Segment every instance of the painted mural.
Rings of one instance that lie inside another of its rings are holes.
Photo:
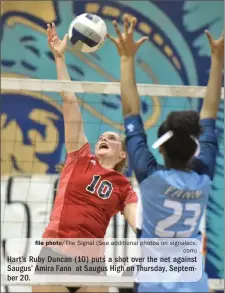
[[[98,14],[105,20],[109,33],[113,34],[112,20],[115,19],[121,23],[123,14],[126,13],[138,19],[135,35],[136,39],[146,34],[150,38],[138,53],[136,63],[137,81],[141,83],[149,83],[175,85],[206,85],[207,81],[210,62],[207,41],[203,33],[206,28],[216,37],[220,35],[224,21],[224,1],[68,1],[5,1],[2,5],[0,25],[1,25],[1,73],[3,77],[50,79],[56,79],[54,59],[47,46],[46,33],[46,25],[50,22],[55,22],[59,36],[62,37],[67,31],[70,23],[75,16],[86,12]],[[55,173],[55,165],[65,158],[63,120],[60,106],[61,102],[59,94],[46,92],[35,93],[31,91],[4,91],[1,95],[1,133],[2,137],[1,154],[2,174],[39,173],[44,174]],[[214,183],[214,190],[208,207],[208,246],[207,269],[211,278],[222,278],[224,270],[223,265],[224,227],[220,217],[224,217],[223,206],[224,189],[223,176],[224,161],[223,132],[223,103],[218,118],[218,135],[220,142],[220,149],[218,155],[217,174]],[[67,63],[71,79],[77,81],[89,81],[110,82],[119,81],[119,58],[115,49],[107,40],[105,45],[94,54],[82,54],[69,47],[66,56]],[[86,134],[92,146],[101,132],[109,130],[123,131],[120,97],[119,92],[117,96],[97,95],[79,95],[78,99],[82,108]],[[156,128],[171,110],[175,110],[191,108],[196,109],[200,106],[201,100],[173,98],[156,97],[149,95],[142,98],[142,112],[148,134],[148,141],[151,145],[156,137]]]

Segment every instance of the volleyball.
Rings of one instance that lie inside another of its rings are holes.
[[[106,37],[107,32],[107,28],[105,22],[98,16],[94,14],[86,13],[85,13],[76,17],[70,24],[68,33],[70,41],[74,48],[82,52],[86,53],[90,53],[95,51],[99,49],[103,44]]]

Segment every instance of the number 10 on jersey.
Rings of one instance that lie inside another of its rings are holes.
[[[101,180],[101,176],[97,175],[94,175],[91,182],[86,188],[86,190],[90,193],[94,194],[96,191],[98,196],[99,197],[103,199],[107,199],[110,197],[113,190],[113,188],[112,183],[106,180]]]

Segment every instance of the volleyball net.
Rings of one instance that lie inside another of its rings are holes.
[[[123,121],[121,105],[120,88],[120,83],[78,82],[48,80],[7,78],[1,78],[1,192],[2,257],[6,256],[5,246],[6,240],[12,238],[32,238],[41,236],[49,220],[49,216],[54,202],[59,177],[55,170],[56,165],[65,160],[66,153],[64,143],[64,125],[61,107],[62,103],[60,95],[61,91],[75,92],[81,109],[86,134],[93,152],[96,141],[100,134],[106,131],[115,131],[123,134]],[[199,110],[206,88],[197,86],[175,86],[138,84],[138,90],[141,97],[141,103],[142,115],[150,147],[156,139],[157,128],[171,111],[188,110],[188,109]],[[213,201],[209,202],[209,215],[206,225],[210,227],[208,236],[210,249],[208,253],[209,264],[221,268],[223,260],[223,249],[220,244],[224,234],[223,228],[214,225],[223,217],[223,198],[224,194],[223,177],[224,158],[223,153],[224,132],[223,127],[224,116],[223,112],[224,98],[224,89],[222,89],[221,98],[221,105],[217,122],[219,146],[216,173],[213,188]],[[131,238],[136,237],[122,216],[118,214],[111,221],[106,234],[106,238]],[[213,277],[209,283],[212,290],[224,290],[223,279]],[[133,284],[129,277],[124,284],[114,281],[110,283],[106,282],[105,286],[118,288],[123,287],[132,288]],[[31,290],[24,284],[15,286],[2,287],[2,291],[17,292]],[[140,193],[131,168],[125,174],[130,178],[135,190]],[[122,256],[127,254],[127,250],[115,252]],[[158,153],[153,150],[158,162],[162,160]],[[90,285],[85,278],[83,284]],[[205,219],[202,228],[205,232]],[[212,249],[216,255],[211,254]],[[73,285],[77,287],[78,283]]]

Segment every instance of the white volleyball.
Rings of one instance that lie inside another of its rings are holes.
[[[68,32],[70,41],[73,46],[78,50],[85,53],[90,53],[95,51],[99,49],[103,44],[106,37],[107,32],[107,28],[105,22],[98,16],[94,14],[86,13],[85,13],[76,17],[72,22],[69,27],[69,31]]]

